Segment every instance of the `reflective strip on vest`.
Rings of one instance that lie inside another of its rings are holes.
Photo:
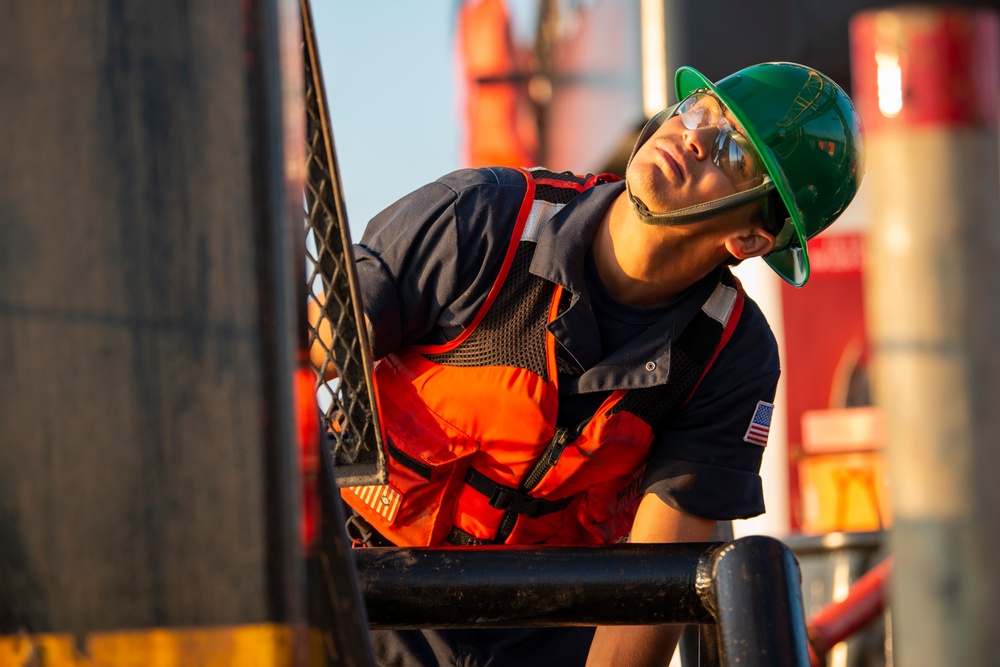
[[[715,289],[712,294],[702,307],[702,311],[725,327],[727,324],[731,315],[738,296],[738,292],[735,288],[724,285],[720,283]]]
[[[365,505],[375,511],[389,523],[392,523],[395,519],[402,501],[402,493],[387,484],[380,485],[358,486],[348,487]]]

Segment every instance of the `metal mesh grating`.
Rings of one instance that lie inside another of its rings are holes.
[[[318,345],[324,351],[326,361],[316,371],[317,398],[321,409],[339,486],[380,483],[384,481],[385,468],[371,377],[372,365],[351,248],[347,219],[319,62],[311,27],[306,25],[304,47],[308,175],[305,193],[307,282],[310,296],[320,304],[321,314],[318,321],[310,324],[308,338],[310,350]],[[321,370],[330,364],[338,371],[338,379],[325,382]]]

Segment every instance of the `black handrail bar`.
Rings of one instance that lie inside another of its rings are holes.
[[[353,551],[372,628],[522,627],[545,626],[661,624],[715,624],[719,642],[719,663],[725,667],[759,667],[772,666],[809,667],[809,659],[798,562],[785,544],[771,537],[752,536],[725,543],[663,544],[624,544],[600,547],[365,548]]]

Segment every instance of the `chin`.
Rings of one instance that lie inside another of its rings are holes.
[[[644,174],[630,178],[628,182],[633,195],[644,203],[651,212],[662,212],[670,210],[674,207],[671,202],[663,197],[662,193],[670,191],[673,187],[658,170],[652,170],[654,173]]]

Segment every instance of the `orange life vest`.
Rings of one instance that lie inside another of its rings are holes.
[[[625,539],[630,529],[641,495],[639,491],[656,424],[669,417],[686,402],[736,327],[743,303],[742,287],[727,269],[709,299],[672,343],[669,381],[663,386],[611,391],[586,425],[577,429],[557,428],[558,376],[555,339],[545,326],[562,312],[563,288],[528,272],[536,233],[570,197],[611,177],[583,177],[526,170],[527,190],[501,270],[481,309],[459,337],[443,345],[413,347],[380,360],[375,371],[378,405],[387,449],[388,483],[342,489],[344,500],[386,538],[400,546],[455,544],[602,544]]]

